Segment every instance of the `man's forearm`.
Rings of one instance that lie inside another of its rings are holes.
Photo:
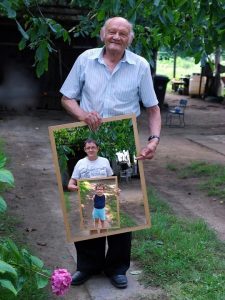
[[[71,99],[64,96],[63,96],[61,100],[62,105],[69,114],[76,120],[83,121],[85,118],[85,113],[80,107],[75,99]]]
[[[161,128],[161,117],[160,110],[158,106],[154,106],[154,107],[147,108],[148,116],[148,123],[150,134],[151,135],[153,135],[160,136]]]
[[[147,108],[148,118],[148,123],[150,135],[153,136],[147,143],[147,145],[143,148],[141,149],[140,153],[137,157],[137,159],[142,160],[148,159],[152,159],[154,156],[159,140],[161,129],[161,119],[160,110],[158,106],[154,106],[154,107]]]
[[[78,121],[83,121],[89,126],[91,130],[97,130],[101,123],[101,119],[102,120],[98,113],[94,111],[88,112],[85,111],[81,108],[80,107],[75,99],[71,99],[64,96],[63,96],[61,100],[62,105],[66,110],[75,120],[75,121],[80,120]]]

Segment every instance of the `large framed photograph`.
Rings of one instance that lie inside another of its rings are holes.
[[[85,228],[89,230],[91,234],[98,233],[105,233],[108,231],[120,228],[119,200],[120,189],[118,189],[117,176],[112,176],[108,177],[97,178],[81,179],[78,180],[78,193],[80,209],[81,223],[82,228],[85,229]],[[103,198],[104,203],[101,208],[96,208],[96,202],[99,198]]]
[[[126,115],[102,119],[102,123],[97,131],[93,131],[83,122],[79,122],[53,126],[49,126],[49,132],[53,157],[60,197],[67,238],[69,242],[85,240],[109,235],[138,230],[150,227],[150,215],[143,166],[143,162],[136,159],[137,154],[140,152],[140,145],[135,115]]]

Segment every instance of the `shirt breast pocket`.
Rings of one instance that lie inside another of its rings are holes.
[[[114,93],[116,97],[119,101],[124,102],[124,103],[136,100],[138,97],[138,82],[133,79],[124,77],[124,79],[116,84],[114,86]]]

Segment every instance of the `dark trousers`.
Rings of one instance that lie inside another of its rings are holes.
[[[126,233],[118,234],[107,237],[108,243],[108,248],[107,253],[105,253],[106,245],[106,237],[103,237],[79,242],[75,242],[75,246],[77,251],[77,270],[89,273],[94,274],[104,271],[106,275],[110,276],[114,274],[121,275],[125,275],[127,270],[130,266],[131,242],[131,231]]]

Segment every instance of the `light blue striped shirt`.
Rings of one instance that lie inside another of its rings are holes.
[[[157,105],[158,101],[154,89],[149,64],[143,57],[139,56],[128,50],[125,50],[124,56],[113,70],[113,72],[109,70],[103,59],[103,54],[104,48],[96,48],[85,51],[77,58],[60,91],[64,95],[69,98],[80,100],[80,106],[85,112],[96,111],[103,117],[107,117],[135,113],[137,117],[140,113],[140,106],[139,101],[142,101],[145,107],[151,107]]]

